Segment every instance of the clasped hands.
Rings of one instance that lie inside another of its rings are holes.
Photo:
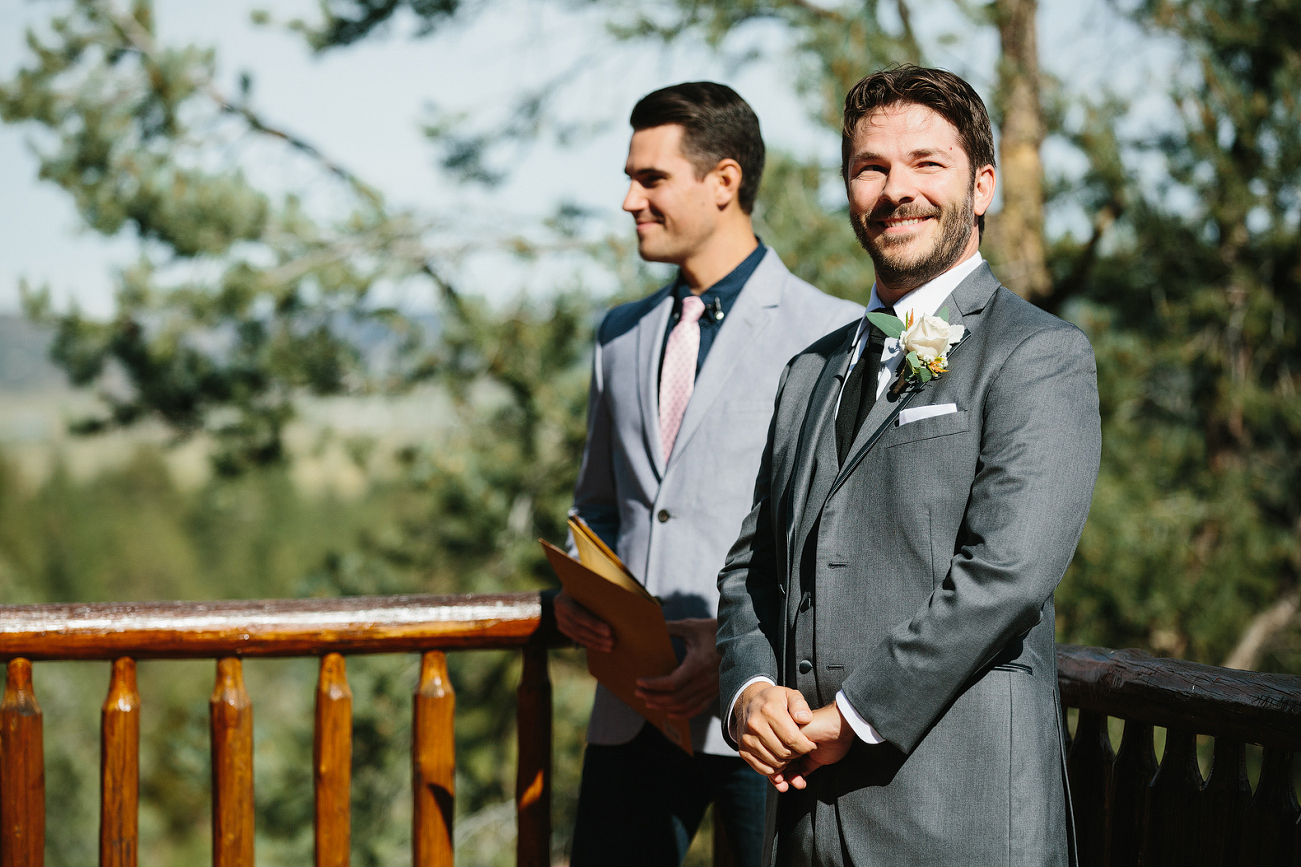
[[[735,704],[736,738],[742,758],[754,769],[767,777],[779,792],[806,788],[808,776],[821,767],[835,763],[845,756],[856,735],[834,701],[825,707],[812,710],[799,691],[761,681],[752,684],[742,691]]]
[[[690,719],[715,706],[719,690],[719,656],[716,649],[717,620],[712,618],[691,618],[666,622],[670,636],[682,639],[685,646],[685,655],[678,667],[662,677],[640,678],[637,682],[636,695],[644,701],[649,709],[663,711],[671,719]],[[555,599],[555,613],[559,630],[576,643],[589,650],[608,653],[614,650],[615,640],[610,626],[562,591]]]

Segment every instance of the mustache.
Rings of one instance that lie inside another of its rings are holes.
[[[910,203],[898,206],[886,205],[878,206],[866,215],[865,220],[880,222],[889,219],[908,219],[934,217],[939,217],[941,213],[940,209],[927,208],[923,206]]]

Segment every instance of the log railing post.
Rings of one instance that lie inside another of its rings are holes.
[[[1299,807],[1292,780],[1292,753],[1267,746],[1263,754],[1260,776],[1255,794],[1248,808],[1243,827],[1240,865],[1258,865],[1264,867],[1291,867],[1296,861],[1296,842]]]
[[[1202,783],[1196,752],[1196,736],[1191,732],[1171,728],[1167,730],[1166,744],[1158,772],[1148,789],[1146,813],[1147,817],[1142,863],[1146,867],[1185,867],[1195,863],[1198,855],[1198,837]]]
[[[1115,756],[1108,733],[1106,715],[1094,711],[1080,710],[1067,761],[1068,776],[1074,820],[1077,854],[1081,867],[1103,867],[1106,834],[1107,802],[1110,795],[1110,779]]]
[[[350,784],[352,741],[352,694],[347,681],[345,658],[338,653],[327,653],[321,658],[315,705],[313,756],[315,805],[314,817],[315,867],[348,867],[350,856]]]
[[[1113,769],[1108,827],[1106,863],[1111,867],[1137,867],[1144,836],[1147,790],[1158,768],[1153,747],[1153,728],[1151,724],[1130,720],[1125,721],[1121,744]]]
[[[453,823],[455,763],[454,722],[455,695],[449,679],[445,653],[439,651],[430,651],[423,654],[418,685],[414,696],[412,749],[413,785],[413,860],[415,867],[450,867],[453,863]]]
[[[1201,867],[1236,867],[1240,839],[1245,815],[1252,796],[1245,760],[1245,747],[1242,742],[1222,737],[1216,738],[1211,771],[1202,792],[1201,822],[1198,834],[1200,855],[1197,864]]]
[[[101,785],[99,857],[100,867],[136,867],[138,854],[139,743],[140,721],[140,697],[137,686],[136,662],[127,656],[113,661],[109,686],[101,715]]]
[[[43,863],[45,822],[42,715],[33,690],[30,660],[17,658],[8,662],[6,683],[0,707],[0,863],[5,867],[40,867]]]
[[[252,705],[243,683],[241,659],[234,657],[217,659],[217,677],[210,703],[212,770],[212,827],[213,867],[251,867],[254,863],[254,829]]]
[[[518,757],[516,787],[517,831],[517,866],[522,867],[546,867],[550,864],[552,733],[552,696],[547,664],[547,649],[542,646],[527,646],[523,652],[523,665],[517,700],[517,725]]]

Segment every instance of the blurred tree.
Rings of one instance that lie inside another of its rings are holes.
[[[210,49],[161,47],[154,41],[152,5],[142,0],[123,10],[115,2],[77,0],[67,14],[51,20],[47,37],[28,32],[31,61],[0,89],[0,115],[9,123],[31,122],[45,127],[54,143],[40,151],[40,175],[69,191],[88,227],[110,236],[129,226],[142,242],[139,262],[119,275],[117,318],[106,324],[51,310],[45,292],[27,292],[28,312],[57,326],[53,355],[77,386],[99,385],[106,412],[80,422],[81,431],[94,432],[158,418],[182,437],[205,431],[217,441],[213,462],[223,474],[284,459],[282,436],[297,394],[329,395],[408,383],[431,365],[417,324],[373,301],[375,284],[420,275],[434,280],[445,301],[455,305],[455,292],[436,276],[420,235],[426,227],[412,214],[386,209],[380,195],[304,141],[264,122],[250,107],[247,90],[233,101],[213,85],[215,57]],[[214,148],[231,143],[249,148],[249,135],[277,140],[340,182],[345,204],[321,219],[292,191],[274,194],[255,188],[237,162],[213,160]],[[387,368],[377,373],[363,356],[357,339],[366,327],[387,329],[394,348]]]
[[[1090,529],[1068,584],[1070,632],[1083,639],[1145,644],[1160,652],[1239,666],[1301,671],[1295,614],[1301,562],[1301,457],[1301,403],[1297,399],[1301,313],[1301,116],[1301,4],[1291,0],[1245,3],[1217,0],[1153,0],[1137,7],[1134,17],[1156,35],[1177,38],[1185,53],[1184,73],[1171,85],[1177,124],[1155,140],[1119,142],[1111,131],[1116,106],[1101,106],[1084,134],[1095,162],[1085,193],[1117,220],[1105,251],[1094,247],[1058,251],[1062,261],[1095,258],[1078,307],[1099,355],[1107,448]],[[1138,168],[1156,156],[1162,171],[1155,178]]]
[[[429,217],[390,209],[377,193],[315,148],[257,114],[246,91],[234,99],[216,91],[211,52],[155,45],[149,3],[76,0],[46,38],[30,37],[30,63],[0,89],[4,120],[42,124],[58,144],[42,158],[42,175],[69,190],[89,226],[108,234],[130,226],[142,240],[142,262],[122,275],[118,318],[107,324],[55,312],[34,292],[30,309],[58,324],[57,357],[78,384],[100,383],[107,412],[83,426],[89,431],[158,417],[180,435],[211,433],[218,467],[227,474],[286,459],[281,436],[296,396],[397,388],[431,378],[453,395],[461,426],[453,440],[403,454],[405,477],[386,525],[366,530],[355,550],[327,557],[309,579],[311,593],[496,590],[549,583],[533,539],[559,538],[582,443],[586,353],[596,305],[579,291],[495,308],[456,291],[441,274]],[[1185,50],[1159,136],[1123,134],[1126,103],[1105,93],[1082,98],[1039,66],[1035,0],[952,4],[953,41],[995,34],[1001,51],[988,100],[999,132],[1003,210],[991,217],[987,253],[999,275],[1024,296],[1086,328],[1098,353],[1105,457],[1090,523],[1058,599],[1061,638],[1301,672],[1301,641],[1295,617],[1301,558],[1296,376],[1301,205],[1299,0],[1144,0],[1125,15]],[[697,40],[725,52],[733,35],[759,24],[781,28],[813,120],[837,134],[842,95],[861,75],[889,63],[928,60],[908,1],[672,0],[651,4],[602,2],[613,33],[625,39]],[[756,212],[760,232],[801,276],[838,295],[865,300],[872,269],[846,224],[838,165],[773,152]],[[453,677],[478,710],[465,746],[463,810],[488,811],[509,792],[501,744],[509,734],[511,659],[485,656],[459,663]],[[414,17],[427,33],[480,7],[451,0],[325,0],[319,20],[295,24],[319,52],[376,37],[397,15]],[[212,141],[275,141],[338,180],[342,208],[256,188],[238,168],[205,158]],[[471,134],[441,119],[427,129],[449,171],[468,182],[498,183],[497,143],[527,141],[544,127],[547,88],[533,88],[497,134]],[[435,335],[372,300],[377,283],[424,280],[440,303]],[[1079,179],[1041,166],[1040,147],[1048,136],[1072,145],[1089,166]],[[1092,223],[1084,235],[1045,236],[1044,214],[1080,207]],[[612,241],[605,256],[632,295],[646,285],[627,247]],[[360,349],[355,335],[368,324],[388,330],[393,350],[381,365]],[[371,699],[396,702],[397,681],[376,675]],[[401,759],[375,753],[375,767],[398,767]]]
[[[29,313],[55,326],[54,357],[77,385],[98,387],[106,412],[77,426],[87,434],[157,419],[180,438],[208,435],[217,472],[233,480],[252,471],[259,479],[287,462],[283,433],[299,397],[398,390],[432,379],[449,395],[462,421],[453,439],[404,452],[405,475],[378,512],[385,519],[344,535],[334,551],[298,561],[304,581],[286,588],[257,580],[253,570],[239,589],[209,587],[217,595],[498,592],[550,584],[536,538],[560,540],[582,443],[592,304],[577,288],[538,304],[525,299],[499,309],[459,294],[437,270],[435,218],[389,208],[378,193],[305,141],[271,124],[253,109],[248,91],[230,99],[213,84],[215,57],[211,51],[158,45],[149,1],[75,0],[41,32],[28,34],[29,57],[13,79],[0,85],[0,114],[8,122],[43,126],[40,175],[69,191],[88,227],[111,236],[127,228],[140,239],[140,261],[119,276],[117,315],[107,323],[52,309],[44,292],[28,293]],[[359,724],[355,838],[361,863],[387,863],[410,830],[393,817],[392,791],[405,791],[409,750],[402,737],[411,687],[386,663],[362,662],[353,675]],[[510,654],[457,654],[452,659],[453,684],[461,695],[459,810],[467,815],[511,800],[516,658]],[[331,196],[311,198],[257,187],[230,154],[252,159],[267,145],[283,148],[338,183]],[[47,587],[65,599],[126,598],[140,584],[102,588],[87,563],[69,560],[58,525],[48,537]],[[423,280],[438,306],[436,339],[408,316],[373,301],[377,284]],[[277,798],[260,818],[262,832],[290,862],[302,844],[289,829],[301,800]],[[558,686],[557,695],[575,705],[558,713],[558,743],[572,752],[581,746],[582,716],[589,699]],[[179,779],[165,753],[146,795],[164,813]],[[270,724],[287,753],[302,752],[297,713]],[[284,777],[266,783],[279,796],[294,790],[304,767],[284,763]],[[187,813],[164,825],[179,842],[197,831]],[[194,720],[182,711],[158,735],[163,743]],[[559,654],[557,677],[580,670],[581,661]],[[530,242],[511,237],[511,248],[532,255]],[[553,226],[562,240],[569,228],[563,213]],[[196,531],[223,533],[217,523]]]

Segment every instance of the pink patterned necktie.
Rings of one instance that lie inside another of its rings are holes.
[[[659,415],[662,455],[666,462],[671,454],[687,405],[693,392],[700,338],[699,321],[706,307],[699,297],[690,293],[683,300],[680,320],[670,333],[665,350],[661,371],[659,398]]]

